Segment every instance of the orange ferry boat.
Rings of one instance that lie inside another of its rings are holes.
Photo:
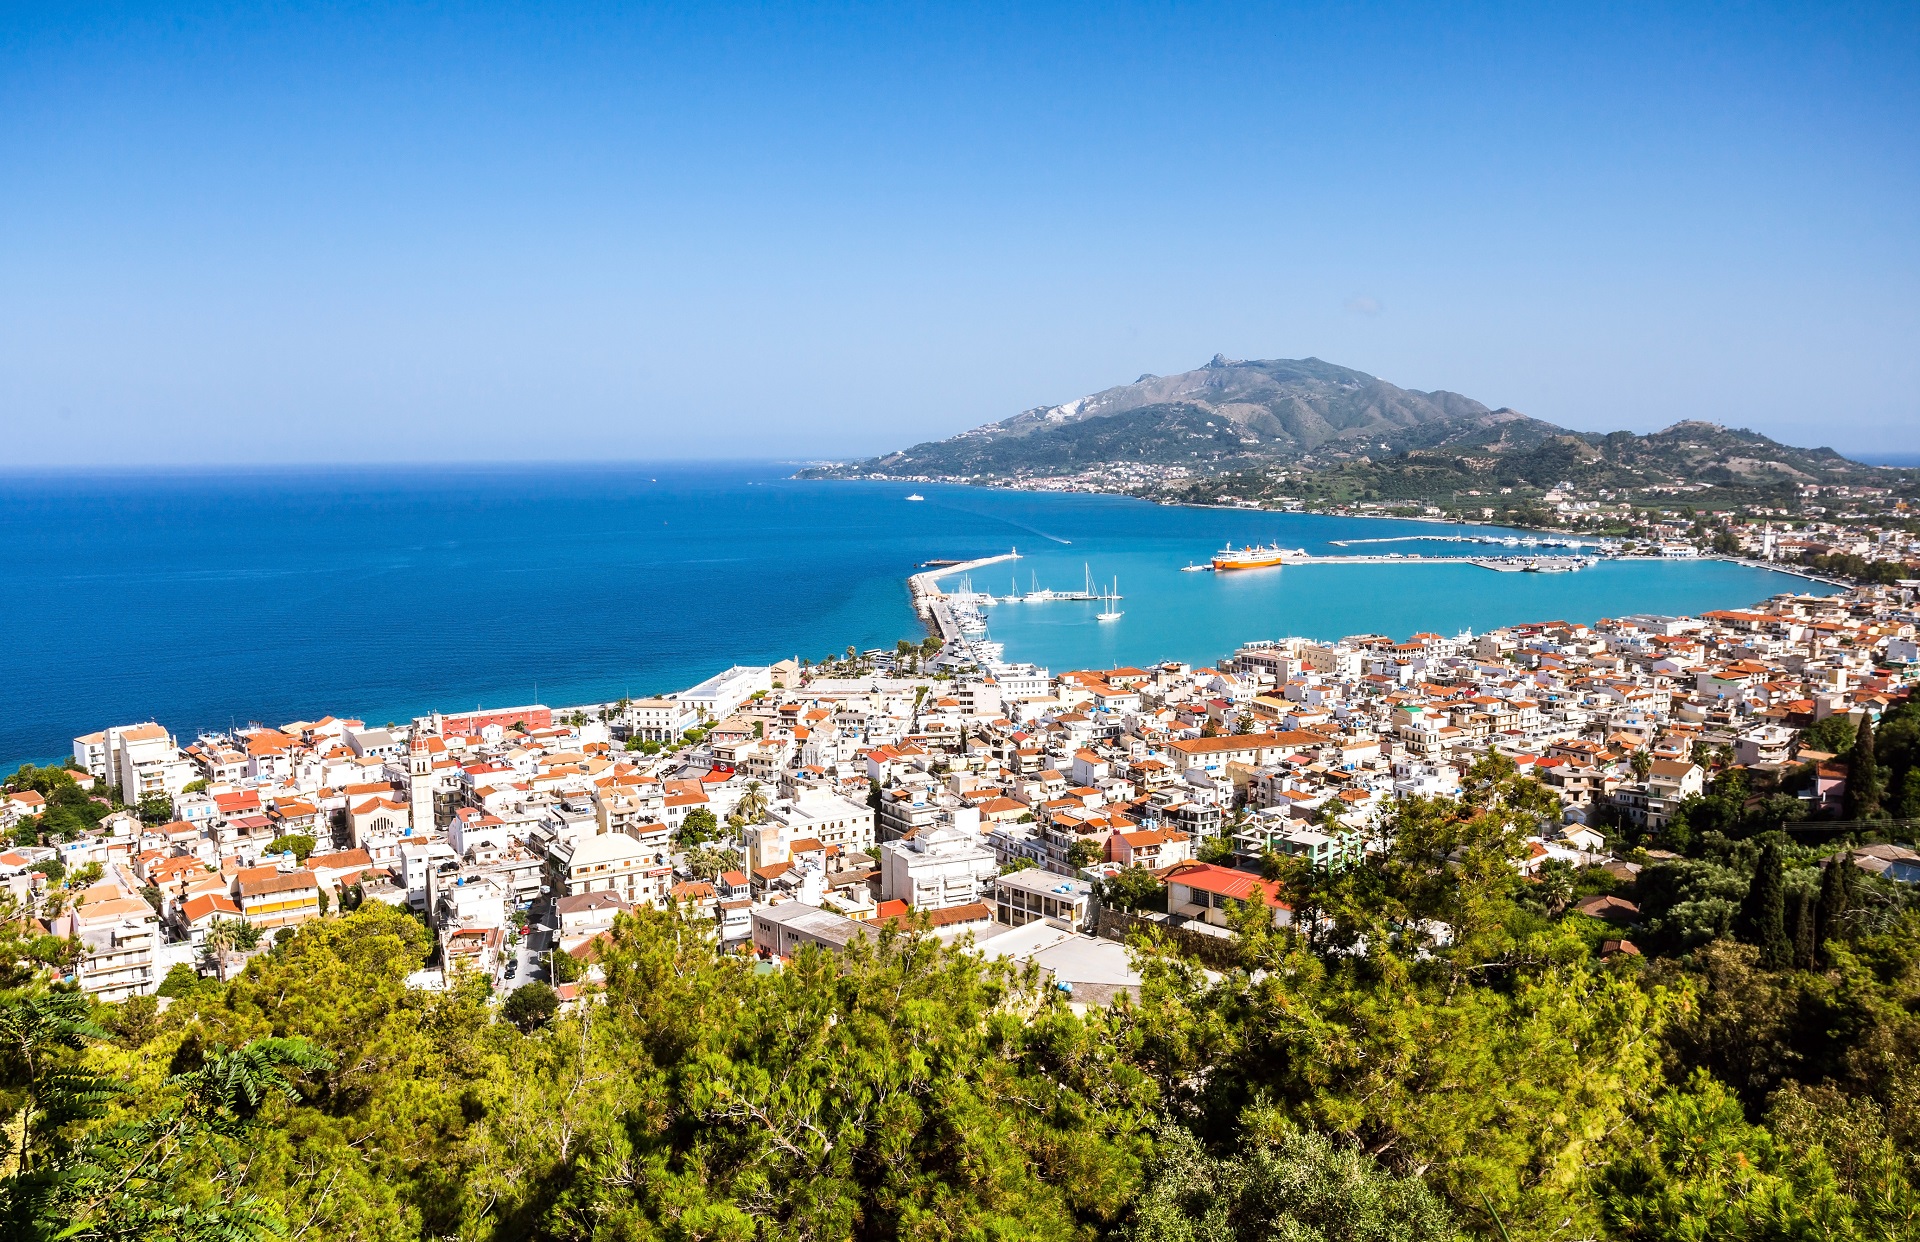
[[[1262,568],[1284,565],[1290,557],[1297,558],[1305,555],[1302,550],[1287,550],[1268,545],[1256,546],[1244,546],[1237,549],[1229,545],[1212,557],[1212,567],[1216,572],[1223,571]]]

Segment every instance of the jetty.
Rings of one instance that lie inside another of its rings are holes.
[[[1380,544],[1411,541],[1468,543],[1512,547],[1559,547],[1579,549],[1583,548],[1604,551],[1612,545],[1604,541],[1594,541],[1562,536],[1479,536],[1457,535],[1409,535],[1388,537],[1362,538],[1329,541],[1331,546],[1344,547],[1365,544]]]
[[[1016,548],[1007,553],[969,561],[947,562],[929,562],[933,567],[911,576],[908,580],[911,601],[916,612],[934,630],[944,643],[951,643],[962,637],[958,623],[938,583],[940,578],[968,572],[995,564],[1020,559]]]
[[[1309,555],[1286,561],[1286,567],[1313,565],[1427,565],[1431,566],[1470,565],[1498,572],[1556,573],[1577,571],[1597,563],[1598,557],[1567,554],[1500,556],[1443,556],[1414,553],[1379,553],[1369,554]]]

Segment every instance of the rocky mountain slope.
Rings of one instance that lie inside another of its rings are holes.
[[[1204,367],[1172,376],[1150,376],[1060,405],[1033,408],[1005,420],[867,460],[817,468],[805,473],[818,477],[902,477],[1008,481],[1124,468],[1125,473],[1253,480],[1334,472],[1351,476],[1356,491],[1410,497],[1473,485],[1543,489],[1565,482],[1604,489],[1672,485],[1767,493],[1809,483],[1907,482],[1908,472],[1860,465],[1828,449],[1794,449],[1758,433],[1689,420],[1649,435],[1576,432],[1452,392],[1405,390],[1376,377],[1316,359],[1239,361],[1217,356]]]
[[[1199,465],[1211,471],[1240,468],[1262,460],[1295,460],[1319,450],[1387,451],[1440,445],[1465,435],[1497,431],[1497,437],[1530,444],[1559,430],[1508,410],[1493,410],[1459,393],[1408,391],[1367,374],[1314,359],[1238,361],[1217,356],[1204,367],[1172,376],[1150,376],[1060,405],[1030,409],[1005,420],[843,468],[845,473],[955,476],[1048,473],[1111,461]]]

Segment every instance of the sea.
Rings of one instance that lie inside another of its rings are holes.
[[[155,718],[185,741],[205,730],[333,715],[396,723],[423,712],[542,702],[556,706],[675,691],[734,664],[826,655],[923,637],[905,582],[926,561],[1020,554],[970,576],[973,588],[1002,595],[1097,585],[1119,592],[1118,620],[1097,621],[1098,603],[1002,604],[988,610],[989,634],[1013,658],[1060,669],[1216,659],[1249,639],[1479,630],[1507,623],[1742,606],[1784,591],[1825,591],[1802,579],[1728,563],[1607,563],[1575,574],[1502,574],[1467,565],[1304,566],[1230,574],[1182,573],[1226,543],[1271,542],[1316,552],[1468,553],[1470,546],[1418,541],[1336,548],[1333,541],[1502,532],[1491,528],[1157,505],[1127,498],[872,482],[798,482],[790,462],[564,466],[56,472],[0,474],[0,552],[8,571],[0,605],[0,766],[63,758],[75,734]]]

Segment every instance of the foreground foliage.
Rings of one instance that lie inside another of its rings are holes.
[[[426,994],[403,986],[431,949],[419,921],[376,903],[317,923],[254,958],[229,982],[170,978],[164,1012],[149,998],[105,1008],[15,977],[0,998],[0,1111],[8,1121],[0,1229],[6,1238],[687,1239],[1127,1238],[1140,1242],[1634,1238],[1920,1238],[1915,1152],[1920,1150],[1920,925],[1891,885],[1774,838],[1731,841],[1685,866],[1720,870],[1666,878],[1672,943],[1657,957],[1599,956],[1610,929],[1568,908],[1580,876],[1523,882],[1511,864],[1549,799],[1493,762],[1475,770],[1460,800],[1411,800],[1399,809],[1397,847],[1375,863],[1338,875],[1282,874],[1307,936],[1246,911],[1239,966],[1215,976],[1143,942],[1141,996],[1078,1017],[1039,980],[910,933],[887,932],[836,957],[807,952],[773,975],[716,952],[696,927],[659,912],[622,919],[604,950],[594,1002],[568,1013],[531,994],[504,1013],[481,980]],[[1805,890],[1814,949],[1783,948],[1770,911]]]

